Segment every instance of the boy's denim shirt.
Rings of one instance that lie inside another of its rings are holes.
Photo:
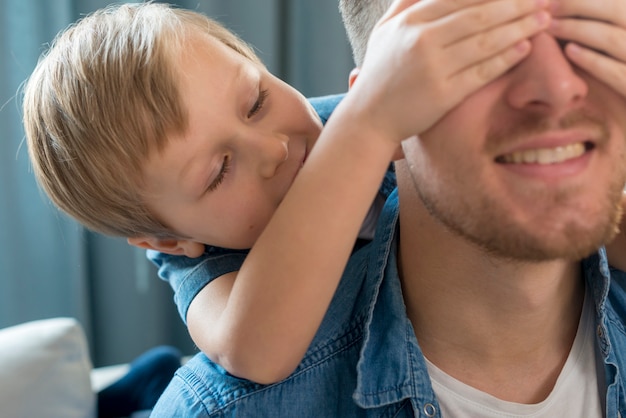
[[[356,251],[351,258],[328,311],[315,338],[300,365],[290,377],[278,383],[264,386],[234,377],[200,353],[179,370],[153,410],[153,417],[329,417],[440,417],[439,406],[432,389],[425,362],[411,324],[406,315],[396,263],[398,208],[398,198],[395,190],[386,203],[373,241]],[[604,249],[582,262],[585,278],[596,305],[597,340],[604,363],[607,387],[606,402],[606,417],[626,416],[626,406],[623,374],[626,369],[626,275],[621,271],[609,270]]]

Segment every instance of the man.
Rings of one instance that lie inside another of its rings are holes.
[[[373,242],[354,254],[317,335],[300,366],[290,377],[275,385],[261,386],[231,377],[200,355],[179,371],[154,410],[154,416],[390,416],[399,417],[422,416],[547,416],[614,417],[626,414],[624,378],[626,336],[623,312],[626,304],[626,277],[623,272],[609,269],[602,246],[613,237],[621,216],[619,202],[626,178],[624,113],[626,105],[624,82],[609,76],[624,69],[620,44],[601,41],[591,33],[623,35],[617,1],[605,1],[596,6],[583,1],[572,0],[553,10],[553,28],[530,39],[531,51],[527,58],[500,78],[472,94],[430,129],[403,143],[406,160],[395,163],[399,189],[387,200]],[[385,1],[341,0],[341,8],[359,66],[371,23],[376,21]],[[422,2],[426,15],[443,15],[446,2]],[[590,48],[563,44],[570,39]],[[427,19],[422,26],[425,40],[429,29]]]

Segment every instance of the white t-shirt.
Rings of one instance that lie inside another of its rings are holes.
[[[369,210],[359,232],[358,237],[362,239],[373,240],[374,234],[379,216],[386,201],[386,198],[380,193],[378,193],[369,209]]]
[[[585,418],[603,417],[604,404],[598,382],[604,382],[602,367],[597,367],[596,354],[596,345],[594,335],[594,314],[591,299],[586,296],[574,343],[564,366],[550,395],[543,401],[537,404],[522,404],[504,401],[461,382],[445,373],[427,360],[427,365],[435,393],[440,403],[443,418],[499,418],[503,417],[518,418],[552,418],[556,417]]]

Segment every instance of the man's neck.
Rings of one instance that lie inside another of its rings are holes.
[[[449,231],[436,221],[417,223],[414,216],[404,218],[401,213],[400,222],[402,228],[399,253],[399,269],[407,311],[424,354],[434,364],[448,374],[465,383],[504,400],[521,403],[537,403],[546,398],[552,389],[566,360],[577,331],[584,295],[584,287],[579,263],[560,261],[537,263],[523,263],[497,258]]]

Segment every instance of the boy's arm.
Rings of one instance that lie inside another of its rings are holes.
[[[429,3],[414,4],[415,0],[398,0],[383,20],[394,23],[381,25],[373,59],[366,60],[355,86],[333,114],[292,186],[237,274],[229,274],[211,283],[192,302],[187,317],[190,332],[199,347],[233,374],[263,383],[275,382],[287,376],[297,367],[320,325],[349,257],[359,228],[390,162],[402,139],[427,129],[468,94],[510,68],[528,52],[527,37],[543,28],[531,14],[537,7],[533,1],[513,0],[519,5],[502,14],[496,1],[465,0],[467,4],[481,3],[471,9],[485,25],[484,14],[476,14],[476,9],[488,9],[492,25],[488,31],[497,40],[488,51],[476,33],[483,33],[483,26],[479,27],[460,10],[433,10]],[[450,61],[451,72],[432,65],[443,57]],[[477,53],[460,55],[449,45],[467,48]],[[435,23],[416,24],[424,14]],[[429,44],[420,40],[421,33],[433,41]],[[460,39],[450,39],[451,27]],[[463,9],[468,6],[455,2],[457,9]],[[456,18],[442,19],[452,13]]]
[[[231,373],[261,383],[271,383],[288,376],[301,360],[323,318],[351,252],[359,230],[398,144],[381,138],[371,130],[365,133],[358,123],[349,121],[343,116],[337,117],[338,123],[332,124],[333,117],[324,130],[334,138],[326,144],[321,137],[290,190],[245,260],[239,272],[227,274],[213,281],[194,298],[187,313],[187,323],[194,342],[211,358]]]

